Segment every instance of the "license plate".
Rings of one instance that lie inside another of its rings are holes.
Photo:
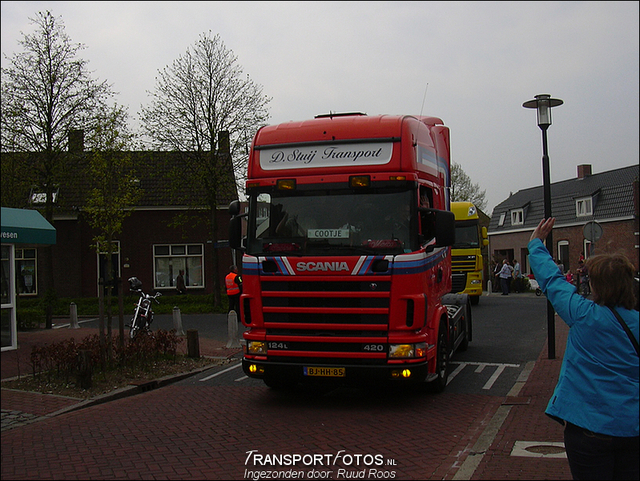
[[[345,368],[341,367],[304,367],[304,376],[323,377],[345,377],[346,373]]]

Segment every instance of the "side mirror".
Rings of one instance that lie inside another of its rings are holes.
[[[230,203],[229,208],[229,214],[232,216],[237,216],[240,212],[240,210],[241,206],[239,200],[235,200]]]
[[[486,227],[482,227],[481,231],[482,235],[482,245],[484,246],[488,246],[489,243],[488,238],[488,232]]]
[[[236,215],[231,218],[229,226],[229,246],[233,249],[242,249],[242,217]]]
[[[436,246],[439,247],[451,246],[455,244],[455,215],[449,211],[436,211]]]

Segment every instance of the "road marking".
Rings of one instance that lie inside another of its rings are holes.
[[[500,405],[485,429],[469,452],[469,454],[456,472],[452,479],[457,480],[469,480],[472,476],[482,460],[486,452],[491,446],[495,438],[511,410],[512,406]],[[524,367],[517,380],[507,395],[508,396],[517,396],[526,383],[535,365],[535,361],[529,361]]]
[[[496,368],[496,369],[494,373],[483,387],[484,390],[487,390],[491,388],[497,379],[504,370],[506,367],[505,365],[501,365]]]
[[[201,382],[203,382],[218,376],[241,366],[243,364],[239,363],[237,364],[232,366],[226,369],[206,377],[199,380]]]
[[[459,372],[463,370],[466,365],[466,363],[457,363],[460,365],[451,373],[450,373],[447,381],[447,385],[456,377]]]
[[[66,323],[64,324],[56,324],[51,328],[56,329],[66,328],[70,327],[70,323]],[[78,324],[82,324],[84,323],[91,322],[99,320],[98,318],[91,318],[93,319],[80,320],[79,319]]]
[[[514,368],[520,367],[520,364],[491,363],[471,362],[459,362],[450,362],[459,366],[449,375],[447,385],[467,366],[477,366],[474,372],[477,373],[481,373],[487,366],[492,367],[497,367],[494,373],[483,387],[484,391],[490,389],[498,378],[507,367]]]

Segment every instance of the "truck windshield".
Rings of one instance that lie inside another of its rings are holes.
[[[280,253],[290,255],[312,255],[397,254],[412,251],[412,239],[417,237],[417,223],[411,219],[416,213],[412,192],[408,190],[396,191],[389,192],[362,193],[344,192],[306,192],[294,196],[275,193],[261,193],[250,197],[250,217],[248,222],[247,243],[248,253],[254,255],[272,255]]]
[[[455,238],[455,243],[453,248],[475,248],[480,247],[478,231],[478,225],[477,221],[456,221]]]

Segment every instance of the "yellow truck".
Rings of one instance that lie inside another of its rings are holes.
[[[480,228],[477,207],[472,202],[451,202],[451,210],[455,216],[456,235],[455,243],[452,247],[452,292],[468,294],[473,305],[478,304],[483,291],[483,260],[481,251],[482,247],[488,245],[487,227]]]

